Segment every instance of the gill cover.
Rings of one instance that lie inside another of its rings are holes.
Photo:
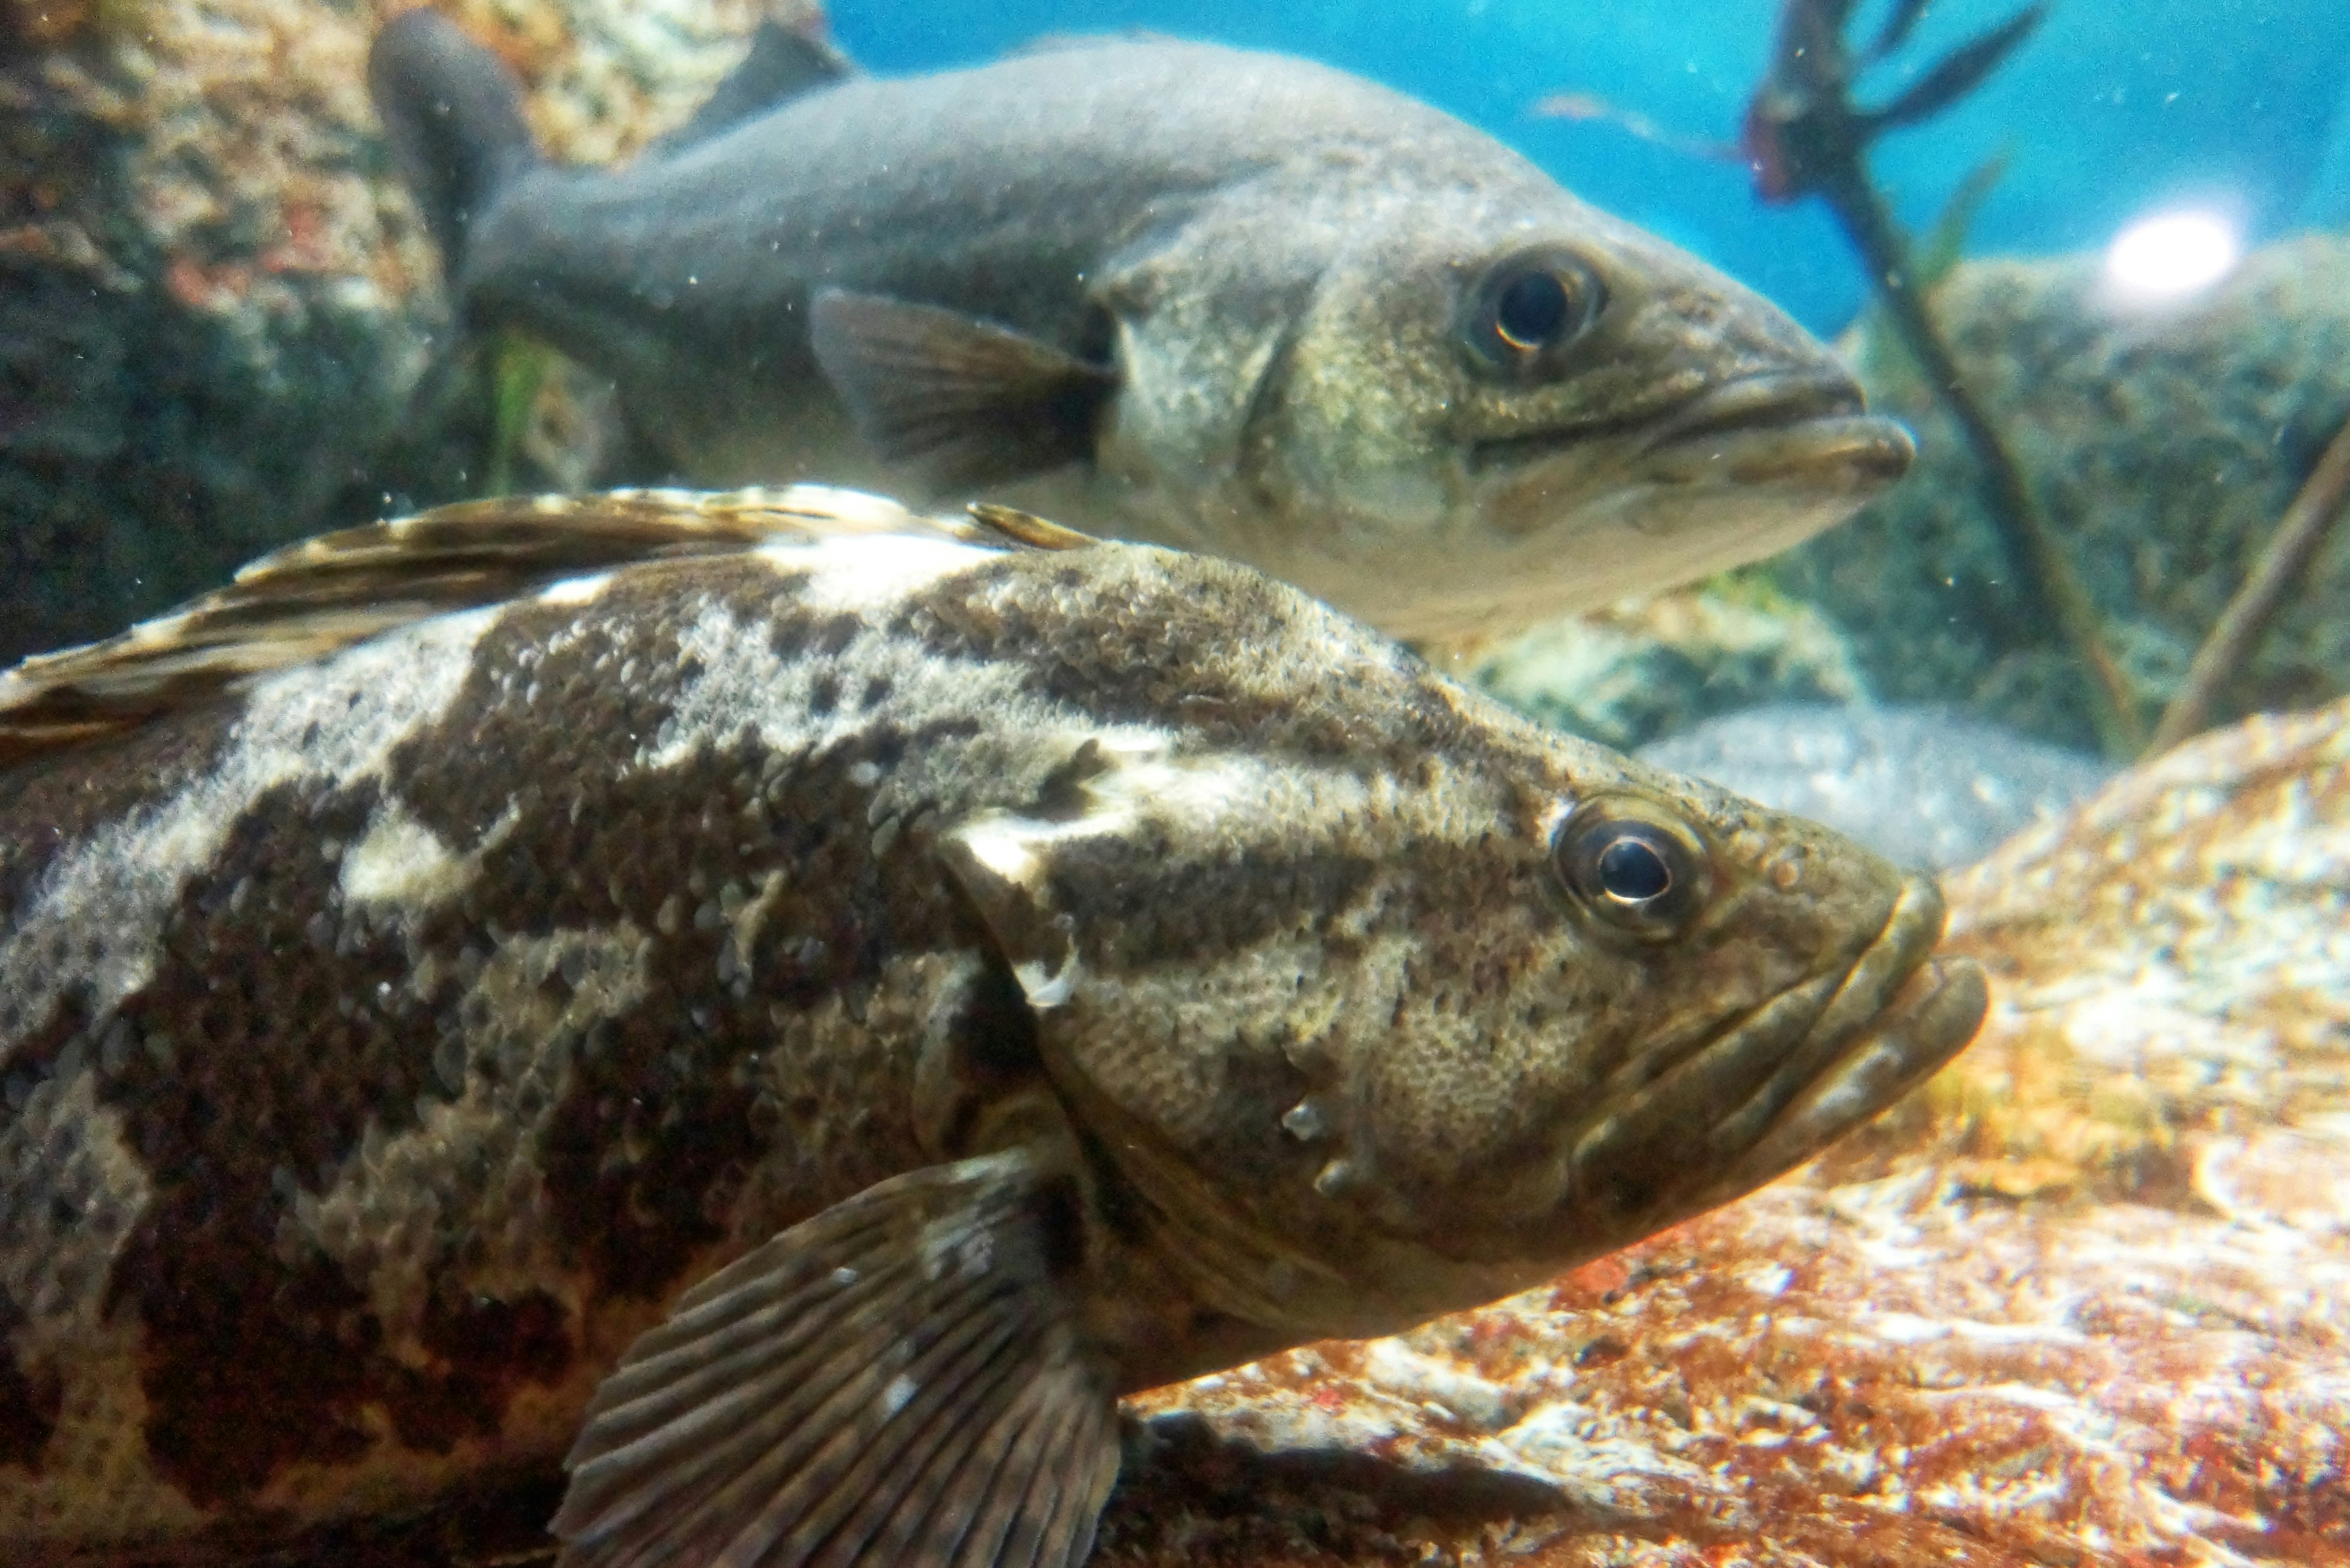
[[[1316,838],[1315,824],[1330,825],[1331,784],[1236,753],[1176,755],[1159,735],[1104,732],[1081,742],[1031,809],[980,815],[942,835],[943,854],[1035,1013],[1037,1047],[1058,1092],[1147,1210],[1153,1248],[1198,1301],[1230,1317],[1297,1336],[1386,1333],[1417,1318],[1372,1300],[1315,1242],[1334,1233],[1310,1178],[1331,1155],[1309,1147],[1267,1086],[1295,1076],[1295,1054],[1315,1049],[1339,1008],[1315,959],[1327,922],[1365,888],[1370,859]],[[1176,1377],[1209,1369],[1206,1362],[1163,1371]]]
[[[1284,1026],[1283,1009],[1299,1004],[1256,983],[1256,954],[1312,919],[1334,889],[1288,887],[1284,846],[1265,842],[1267,822],[1284,822],[1284,845],[1298,832],[1302,801],[1285,798],[1279,771],[1233,753],[1176,754],[1158,732],[1101,732],[1077,740],[1036,801],[1021,812],[988,812],[958,824],[942,836],[942,851],[1036,1016],[1038,1039],[1056,1079],[1075,1079],[1173,1147],[1196,1152],[1216,1138],[1230,1111],[1231,1035]]]
[[[1031,1006],[1045,1016],[1070,1004],[1087,979],[1087,953],[1097,971],[1109,950],[1125,946],[1105,920],[1145,905],[1137,873],[1149,876],[1181,853],[1177,841],[1213,836],[1237,782],[1221,758],[1175,758],[1160,733],[1102,732],[1079,738],[1025,811],[989,811],[958,824],[941,836],[947,861],[976,908]]]

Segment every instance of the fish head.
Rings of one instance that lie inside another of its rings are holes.
[[[1399,202],[1353,228],[1322,278],[1258,400],[1255,462],[1293,549],[1267,566],[1401,636],[1497,632],[1681,583],[1773,553],[1841,520],[1907,471],[1915,447],[1899,423],[1866,412],[1860,386],[1827,348],[1766,299],[1675,246],[1553,190],[1546,202],[1499,202],[1472,189]]]
[[[1830,830],[1527,724],[1398,652],[1261,711],[1264,745],[1093,742],[1050,813],[991,816],[957,830],[957,869],[1029,1002],[1047,1070],[1170,1251],[1191,1261],[1194,1289],[1223,1313],[1305,1336],[1379,1334],[1513,1292],[1767,1182],[1882,1109],[1961,1047],[1981,1020],[1986,992],[1974,966],[1933,959],[1944,913],[1936,888]],[[1205,712],[1246,713],[1232,691],[1172,671]],[[1267,656],[1263,681],[1295,680],[1295,662]],[[1330,615],[1328,642],[1356,635]]]

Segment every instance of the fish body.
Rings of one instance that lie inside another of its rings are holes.
[[[1857,385],[1821,346],[1769,303],[1684,253],[1581,202],[1492,138],[1408,97],[1304,60],[1164,39],[1083,40],[931,77],[861,78],[771,27],[702,121],[623,169],[568,171],[536,161],[503,70],[441,17],[418,11],[387,25],[372,65],[378,99],[448,253],[452,290],[471,321],[525,328],[615,379],[639,432],[677,472],[701,484],[817,480],[1011,499],[1090,529],[1243,558],[1402,636],[1487,634],[1687,580],[1777,550],[1840,519],[1907,468],[1911,446],[1898,424],[1865,415]]]
[[[1011,514],[965,524],[806,488],[714,497],[666,493],[473,504],[298,546],[179,616],[0,679],[0,1559],[60,1564],[231,1561],[569,1470],[555,1530],[566,1563],[1079,1563],[1116,1469],[1115,1397],[1323,1336],[1378,1334],[1516,1290],[1762,1182],[1888,1103],[1970,1036],[1985,1002],[1977,971],[1930,959],[1942,915],[1935,889],[1831,833],[1526,723],[1296,590],[1220,559],[1088,540]]]

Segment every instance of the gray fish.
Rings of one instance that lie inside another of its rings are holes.
[[[474,503],[296,547],[175,617],[0,679],[0,1558],[53,1564],[215,1561],[276,1547],[360,1562],[372,1529],[569,1470],[553,1530],[570,1565],[1080,1563],[1118,1465],[1116,1397],[1326,1335],[1375,1335],[1515,1291],[1764,1182],[1878,1110],[1960,1048],[1986,1004],[1978,971],[1930,957],[1943,918],[1936,889],[1829,832],[1529,724],[1293,588],[1220,559],[1088,540],[1013,513],[925,520],[868,497],[803,489]]]
[[[1970,863],[2029,825],[2061,813],[2109,780],[2115,770],[2099,757],[2048,744],[1955,710],[1934,705],[1847,705],[1786,702],[1768,704],[1721,717],[1640,749],[1639,757],[1660,767],[1704,777],[1767,805],[1819,820],[1862,841],[1899,864],[1941,869]]]
[[[370,63],[379,105],[444,248],[453,290],[470,321],[523,328],[615,379],[639,432],[697,484],[817,480],[1014,500],[1087,528],[1242,558],[1402,637],[1487,635],[1687,580],[1779,550],[1841,519],[1908,467],[1912,446],[1898,424],[1865,415],[1859,387],[1820,345],[1769,303],[1676,248],[1586,205],[1493,139],[1407,97],[1303,60],[1164,40],[1081,41],[941,75],[883,80],[849,75],[823,49],[772,26],[697,122],[624,169],[563,171],[536,159],[504,68],[437,15],[419,10],[387,24]]]

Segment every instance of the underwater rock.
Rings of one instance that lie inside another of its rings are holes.
[[[380,452],[397,438],[414,447],[393,465],[452,488],[462,479],[407,429],[413,393],[448,323],[432,247],[390,169],[363,78],[368,44],[385,5],[288,0],[94,0],[85,4],[10,6],[0,31],[0,660],[107,632],[214,583],[266,546],[392,505]],[[756,0],[535,0],[511,6],[470,5],[519,69],[557,89],[535,97],[538,134],[567,156],[608,160],[684,118],[733,63],[762,11]],[[813,0],[775,0],[792,20],[813,14]]]
[[[2350,704],[2214,733],[2133,773],[1951,881],[1956,947],[1996,973],[1994,1014],[1976,1044],[1887,1118],[1772,1188],[1511,1301],[1382,1343],[1316,1346],[1139,1401],[1141,1452],[1105,1521],[1100,1563],[1438,1563],[1847,1565],[2350,1562]]]
[[[1844,638],[1818,610],[1749,580],[1729,592],[1705,586],[1620,604],[1597,614],[1555,621],[1479,653],[1464,674],[1502,701],[1557,728],[1618,748],[1631,749],[1715,717],[1770,702],[1853,702],[1867,700],[1870,689]]]
[[[2106,626],[2107,638],[2150,718],[2178,690],[2192,656],[2350,410],[2350,240],[2312,236],[2261,249],[2209,296],[2160,314],[2124,314],[2103,298],[2096,258],[1963,263],[1933,294],[1933,308],[1972,385],[2028,475]],[[1920,458],[1909,479],[1842,527],[1757,569],[1773,585],[1817,605],[1849,637],[1870,687],[1884,701],[1954,702],[2050,739],[2085,745],[2093,735],[2084,684],[2060,641],[2013,582],[1978,497],[1971,459],[1897,350],[1864,338],[1858,358],[1873,405],[1906,419],[1919,434]],[[2244,672],[2220,695],[2220,716],[2313,705],[2350,691],[2350,545],[2338,538],[2317,560]]]
[[[1970,862],[2031,822],[2053,816],[2093,790],[2114,771],[2099,758],[2036,742],[1945,707],[1773,703],[1716,718],[1640,749],[1640,759],[1669,770],[1704,777],[1775,809],[1790,811],[1838,827],[1901,864],[1946,867]]]

